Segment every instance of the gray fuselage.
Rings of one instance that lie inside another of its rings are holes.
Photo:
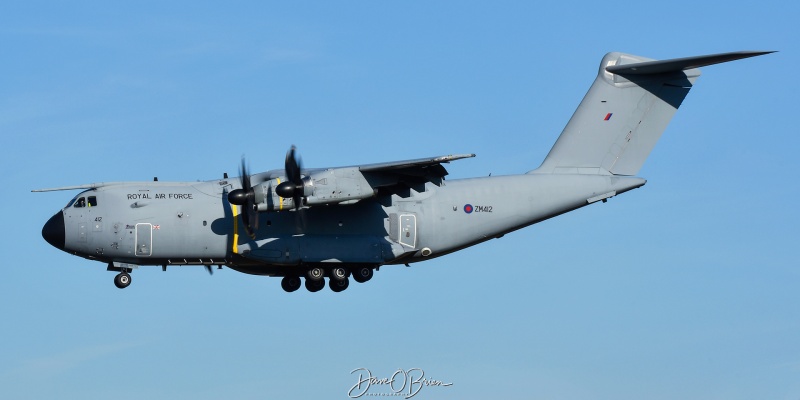
[[[643,185],[645,181],[641,178],[595,175],[539,174],[530,174],[453,180],[437,185],[429,182],[419,187],[359,201],[354,204],[324,206],[259,213],[259,227],[254,240],[245,233],[238,217],[239,207],[229,203],[225,194],[239,186],[235,179],[185,183],[165,182],[128,182],[103,186],[80,193],[62,210],[65,236],[63,250],[75,255],[104,262],[134,265],[184,265],[188,264],[225,265],[242,272],[267,275],[301,274],[311,265],[358,264],[378,265],[417,262],[453,252]]]

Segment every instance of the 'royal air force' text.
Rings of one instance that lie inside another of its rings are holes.
[[[192,200],[193,196],[192,193],[168,193],[166,194],[162,193],[158,193],[152,194],[152,198],[150,193],[136,193],[132,194],[127,194],[127,200],[150,199],[162,199],[185,200]]]

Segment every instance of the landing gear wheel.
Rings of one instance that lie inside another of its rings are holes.
[[[349,279],[345,277],[345,278],[340,280],[338,279],[330,279],[329,286],[332,291],[336,292],[340,292],[348,288],[349,284]]]
[[[131,282],[131,277],[128,273],[124,272],[119,273],[121,274],[116,275],[114,279],[114,283],[117,288],[123,289],[129,286]]]
[[[320,290],[324,287],[325,283],[324,279],[322,278],[318,280],[306,279],[305,281],[305,285],[306,289],[310,292],[316,292]]]
[[[307,274],[308,279],[318,281],[322,280],[324,276],[324,271],[322,268],[318,267],[314,267],[309,270]]]
[[[364,266],[360,266],[353,270],[353,277],[355,281],[359,283],[363,283],[369,281],[373,276],[374,272],[372,268]]]
[[[342,280],[347,278],[348,277],[348,273],[346,269],[342,267],[336,267],[331,270],[331,278],[335,280]]]
[[[293,292],[299,289],[301,285],[301,281],[300,277],[296,276],[286,276],[281,280],[281,285],[284,291],[289,292]]]

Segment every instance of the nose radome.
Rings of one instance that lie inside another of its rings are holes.
[[[42,236],[51,245],[61,250],[64,250],[65,244],[65,228],[63,211],[60,211],[50,218],[45,224],[42,230]]]

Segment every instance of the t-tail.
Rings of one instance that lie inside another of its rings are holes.
[[[637,174],[664,130],[700,74],[700,67],[771,53],[760,51],[735,52],[657,61],[643,57],[615,52],[609,53],[603,58],[596,79],[540,167],[530,173],[605,174],[633,176]]]

